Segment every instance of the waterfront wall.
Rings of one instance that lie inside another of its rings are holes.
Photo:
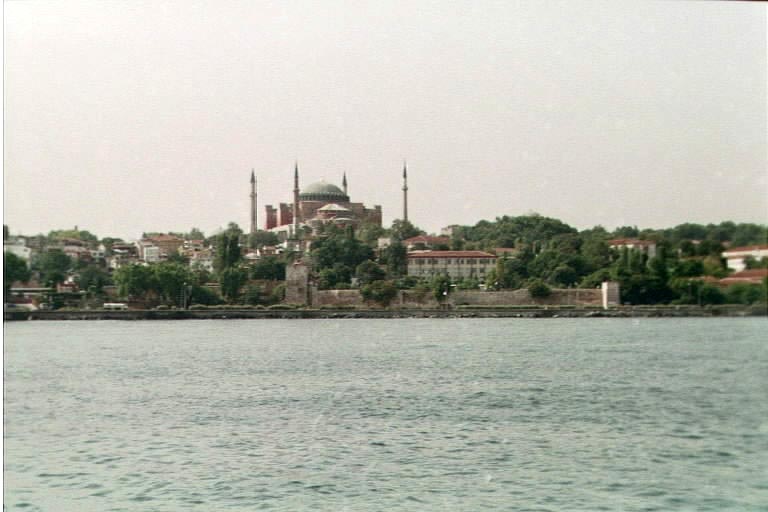
[[[598,289],[554,289],[548,298],[533,299],[526,288],[521,290],[499,291],[459,290],[450,294],[445,303],[451,307],[460,306],[504,306],[527,305],[559,305],[602,306],[602,291]],[[316,307],[364,307],[368,306],[358,290],[313,290],[311,296],[311,306]],[[432,309],[440,307],[431,292],[417,292],[410,290],[401,290],[391,304],[391,307],[408,308],[421,308]]]
[[[47,320],[146,320],[203,319],[308,319],[331,318],[555,318],[575,318],[606,317],[616,318],[687,317],[732,317],[767,316],[768,312],[764,304],[752,306],[728,305],[699,307],[695,306],[621,306],[607,310],[593,307],[556,306],[478,307],[467,309],[370,309],[355,310],[307,309],[274,310],[240,309],[176,310],[139,310],[117,311],[93,310],[63,311],[16,311],[4,313],[4,321]]]
[[[553,289],[550,297],[533,299],[527,289],[517,289],[519,290],[499,291],[459,290],[449,296],[450,301],[455,305],[501,306],[508,305],[569,305],[602,306],[602,291],[598,289]]]

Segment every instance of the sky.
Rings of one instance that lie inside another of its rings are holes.
[[[293,162],[298,162],[303,186],[322,179],[338,184],[346,171],[352,201],[382,205],[385,225],[402,216],[402,166],[407,160],[409,179],[409,220],[431,233],[451,224],[472,225],[482,219],[540,213],[582,229],[597,225],[663,228],[686,222],[768,222],[766,59],[766,5],[748,2],[330,1],[24,1],[4,2],[3,221],[15,235],[78,227],[99,235],[135,239],[146,231],[187,231],[195,226],[209,234],[233,221],[248,228],[251,168],[258,178],[259,226],[263,227],[264,205],[292,201]]]

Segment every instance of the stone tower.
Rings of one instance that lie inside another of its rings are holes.
[[[347,195],[348,195],[348,187],[346,174],[344,171],[343,176],[342,185],[344,194]]]
[[[407,194],[408,190],[407,181],[407,166],[404,161],[403,174],[403,202],[404,200],[403,207],[403,220],[408,222],[408,205]]]
[[[251,201],[250,222],[250,227],[251,243],[253,243],[254,235],[256,234],[257,226],[257,204],[256,181],[255,172],[252,168],[251,180],[250,178],[251,188],[250,197]]]

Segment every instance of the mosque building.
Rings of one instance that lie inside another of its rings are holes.
[[[293,203],[279,203],[277,207],[265,205],[265,229],[275,233],[283,240],[298,238],[295,234],[309,229],[314,234],[318,233],[324,225],[332,224],[341,227],[351,226],[355,227],[364,224],[382,225],[382,208],[379,204],[369,207],[361,202],[353,202],[348,193],[348,185],[346,173],[343,175],[341,187],[322,181],[311,184],[303,188],[299,188],[299,172],[297,163],[294,173]],[[256,203],[254,193],[251,204],[251,218],[254,223]]]

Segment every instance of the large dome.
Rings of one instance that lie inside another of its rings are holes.
[[[321,181],[307,186],[302,189],[299,196],[299,200],[310,201],[334,201],[349,202],[349,197],[338,187],[332,184]]]

